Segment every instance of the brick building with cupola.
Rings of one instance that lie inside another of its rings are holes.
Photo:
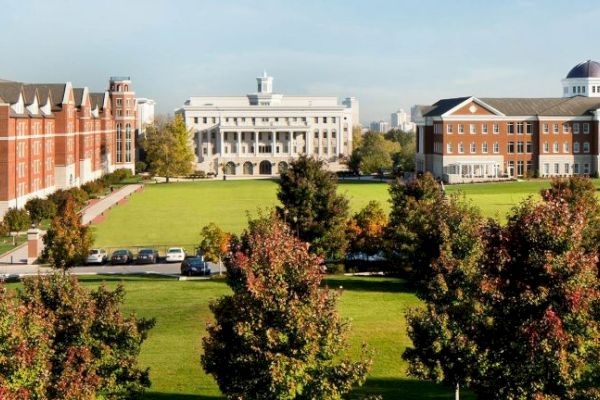
[[[469,182],[509,179],[533,175],[550,176],[589,175],[600,172],[599,128],[600,110],[600,63],[589,60],[573,67],[562,81],[564,97],[548,98],[483,98],[471,96],[443,99],[429,106],[416,106],[417,137],[416,168],[418,172],[428,171],[450,183]]]
[[[136,115],[135,99],[130,77],[114,77],[109,80],[109,89],[101,92],[91,92],[87,87],[75,88],[70,82],[54,84],[25,83],[12,81],[0,80],[0,216],[10,207],[23,207],[28,200],[35,197],[44,197],[58,189],[64,189],[80,185],[98,178],[104,174],[122,168],[134,170]]]

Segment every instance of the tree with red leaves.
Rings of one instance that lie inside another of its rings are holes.
[[[221,390],[227,398],[280,399],[339,399],[351,390],[352,386],[364,382],[371,363],[370,355],[365,353],[359,362],[339,357],[350,325],[336,311],[337,294],[321,286],[321,258],[308,252],[308,245],[295,237],[288,226],[275,217],[252,220],[243,236],[238,249],[228,262],[228,283],[234,294],[220,298],[210,306],[216,321],[208,325],[208,336],[203,339],[204,354],[201,361],[205,371],[214,376]]]

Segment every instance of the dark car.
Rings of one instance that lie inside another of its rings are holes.
[[[204,261],[203,257],[194,256],[196,257],[187,257],[181,264],[180,271],[181,269],[181,275],[189,276],[196,275],[207,276],[211,274],[211,272],[207,262]]]
[[[134,257],[131,251],[130,251],[126,249],[122,249],[116,251],[112,253],[111,258],[111,263],[112,265],[121,264],[129,264],[133,262],[134,261]]]
[[[148,248],[146,249],[142,249],[138,252],[137,261],[138,264],[153,264],[157,262],[158,256],[158,251],[154,249]]]

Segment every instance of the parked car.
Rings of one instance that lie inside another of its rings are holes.
[[[158,256],[158,251],[154,249],[148,248],[146,249],[142,249],[138,252],[137,259],[137,263],[140,264],[149,264],[147,263],[153,264],[157,262]]]
[[[126,249],[120,249],[112,253],[111,258],[111,263],[112,265],[121,264],[129,264],[133,262],[134,261],[134,257],[131,251],[130,251]]]
[[[206,263],[202,257],[195,256],[191,257],[187,257],[181,264],[180,271],[181,269],[181,275],[191,276],[193,275],[210,276],[211,272],[207,262]]]
[[[90,265],[91,264],[105,264],[108,260],[108,256],[106,250],[102,249],[91,249],[88,254],[88,255],[86,259],[86,264]]]
[[[180,247],[172,247],[167,250],[166,257],[166,262],[183,262],[186,256],[184,249]]]

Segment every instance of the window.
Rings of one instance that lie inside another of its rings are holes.
[[[548,142],[544,142],[543,145],[543,151],[544,153],[548,153],[549,151],[549,144]]]
[[[452,124],[448,124],[447,127],[447,132],[448,134],[452,134],[453,132],[453,126]]]
[[[499,152],[499,143],[497,142],[495,142],[493,146],[493,152],[496,154],[500,153]]]
[[[483,134],[487,134],[488,132],[488,125],[484,123],[484,125],[483,123],[481,127],[482,133]]]
[[[573,126],[573,134],[579,134],[579,123],[574,123]]]
[[[518,142],[517,143],[517,153],[521,154],[524,153],[524,142],[520,141]]]
[[[117,123],[116,136],[116,162],[122,162],[122,128],[120,122],[118,125]]]
[[[524,174],[524,161],[520,160],[518,161],[517,162],[517,176],[523,176]]]
[[[453,151],[453,147],[452,143],[448,143],[447,146],[447,153],[451,154]]]
[[[464,134],[464,126],[463,124],[459,124],[458,126],[459,128],[459,132],[457,133],[461,134]]]
[[[590,165],[587,163],[585,163],[583,169],[583,173],[587,175],[588,174],[590,173]]]
[[[554,174],[559,174],[559,163],[554,163]]]
[[[194,117],[194,122],[196,125],[199,121],[199,118],[198,117]]]
[[[493,126],[493,132],[494,134],[498,134],[499,132],[499,125],[496,123],[494,123]]]
[[[482,150],[481,150],[484,154],[488,153],[488,146],[487,142],[483,142],[482,145]]]
[[[534,151],[532,151],[532,146],[533,142],[532,141],[528,141],[527,143],[526,141],[526,153],[530,154]]]
[[[589,153],[590,151],[590,143],[588,142],[584,142],[583,145],[583,152],[585,153]]]
[[[475,143],[471,143],[470,148],[470,153],[476,153],[476,145]]]
[[[573,173],[575,174],[579,174],[579,164],[577,163],[576,162],[573,166]]]
[[[563,133],[568,134],[570,131],[570,127],[568,123],[563,123]]]
[[[524,130],[523,132],[523,124],[522,122],[518,122],[517,125],[517,134],[523,134]]]
[[[525,124],[526,134],[530,134],[529,135],[533,134],[533,124],[530,122],[526,122]]]
[[[559,144],[558,142],[554,142],[553,145],[553,151],[554,153],[558,153],[559,151]]]
[[[470,124],[470,134],[476,134],[476,125],[474,124]]]
[[[570,165],[569,163],[565,163],[564,166],[564,172],[565,174],[569,174],[570,172]]]
[[[132,160],[132,139],[131,124],[127,123],[129,124],[126,124],[126,139],[125,143],[126,147],[126,152],[125,154],[126,162],[131,162]]]
[[[122,100],[121,98],[117,98],[116,100],[116,104],[117,106],[121,106],[122,104]]]
[[[585,134],[589,134],[590,132],[590,124],[588,123],[584,123],[583,126],[583,133]]]
[[[563,152],[565,153],[569,153],[570,151],[570,146],[568,142],[564,142],[563,145]]]
[[[514,123],[510,122],[507,125],[507,133],[510,134],[514,134]]]
[[[514,175],[514,161],[508,161],[508,171],[510,175]]]
[[[512,142],[508,142],[507,151],[510,154],[514,153],[514,142],[510,141]]]
[[[458,149],[458,153],[464,153],[464,146],[463,142],[459,142]]]
[[[206,124],[207,124],[207,117],[203,117],[203,123]]]
[[[558,134],[559,132],[559,125],[556,123],[554,123],[553,126],[553,132],[554,134]]]
[[[549,131],[549,127],[547,123],[544,123],[543,126],[543,133],[547,134]]]
[[[533,171],[533,164],[532,160],[527,160],[526,164],[526,168],[528,173],[532,173]]]
[[[579,153],[580,151],[580,146],[579,142],[574,142],[573,145],[573,152],[575,153]]]

